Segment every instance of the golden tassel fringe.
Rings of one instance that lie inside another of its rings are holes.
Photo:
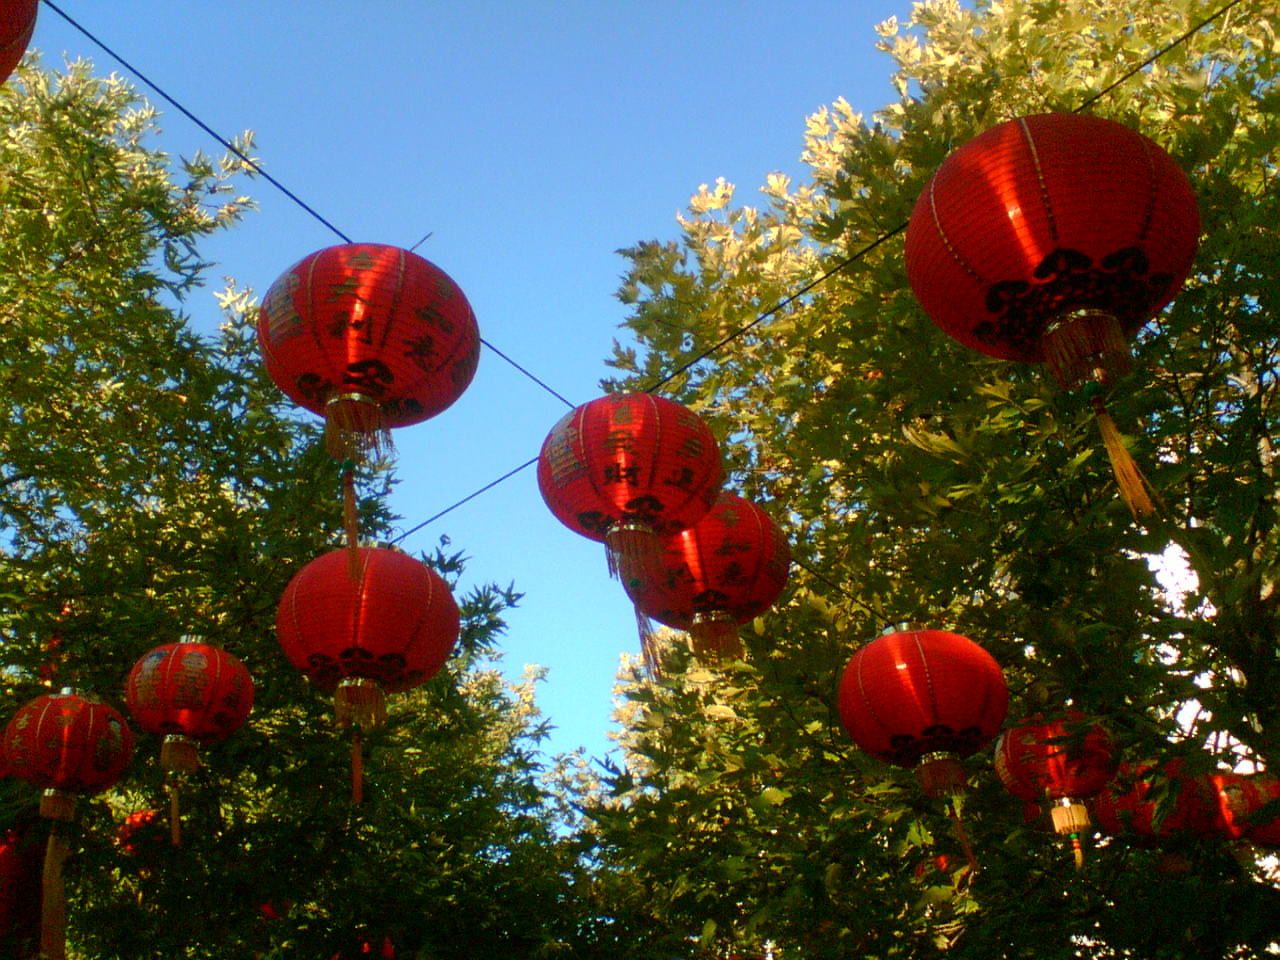
[[[605,539],[610,575],[620,580],[630,595],[637,596],[642,594],[645,586],[656,582],[660,579],[664,546],[662,539],[650,528],[640,523],[616,523],[606,532]]]
[[[742,659],[744,650],[739,634],[737,624],[726,611],[715,610],[695,613],[689,631],[693,652],[698,659],[706,663],[723,663]]]
[[[335,691],[335,714],[338,727],[345,729],[353,725],[365,730],[374,730],[385,722],[387,714],[385,694],[375,680],[361,677],[347,677],[341,681]]]
[[[1119,429],[1105,408],[1100,397],[1094,397],[1091,403],[1118,486],[1120,494],[1135,519],[1153,515],[1156,509],[1148,493],[1149,485],[1125,446]]]
[[[1104,382],[1129,373],[1132,363],[1128,341],[1115,316],[1096,310],[1080,310],[1055,319],[1046,328],[1040,340],[1045,362],[1056,381],[1066,390],[1081,384],[1100,371]]]
[[[356,393],[337,395],[325,404],[325,429],[326,447],[331,456],[340,461],[351,461],[376,468],[384,467],[394,454],[394,444],[380,405],[372,398]]]

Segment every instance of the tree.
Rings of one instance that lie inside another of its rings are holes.
[[[1280,936],[1280,890],[1250,850],[1188,838],[1154,849],[1098,838],[1079,874],[1052,833],[1024,823],[1021,805],[999,787],[988,754],[974,759],[964,817],[982,869],[970,876],[943,811],[908,776],[856,751],[840,731],[834,704],[837,681],[854,648],[892,621],[913,620],[972,636],[1002,663],[1011,688],[1010,720],[1071,705],[1105,721],[1129,761],[1178,758],[1196,772],[1247,762],[1279,770],[1277,683],[1276,284],[1276,42],[1269,3],[1166,0],[1137,7],[1114,0],[933,0],[881,25],[878,48],[893,57],[898,100],[866,119],[840,100],[807,120],[807,183],[769,175],[762,207],[740,206],[724,181],[694,195],[677,241],[636,244],[620,294],[641,350],[615,349],[616,389],[662,388],[706,417],[724,442],[733,485],[787,525],[798,560],[787,600],[747,632],[748,662],[712,672],[673,645],[663,678],[623,677],[626,763],[610,774],[612,795],[591,810],[611,862],[648,892],[648,911],[690,955],[761,954],[768,942],[775,957],[918,956],[1261,956]],[[1167,149],[1193,179],[1205,229],[1188,287],[1137,339],[1135,371],[1107,401],[1163,505],[1158,516],[1138,524],[1118,499],[1083,395],[1053,390],[1042,371],[980,356],[949,340],[926,319],[906,283],[900,232],[925,181],[953,150],[996,122],[1021,114],[1082,108],[1137,128]],[[1165,591],[1148,562],[1172,545],[1184,554],[1195,579],[1182,593]]]
[[[508,687],[496,669],[503,614],[519,597],[511,588],[481,587],[460,598],[464,636],[443,674],[396,701],[387,727],[368,738],[366,804],[353,808],[347,788],[349,745],[331,729],[330,708],[288,665],[274,640],[274,609],[291,575],[335,544],[342,528],[338,467],[326,457],[316,425],[296,414],[265,376],[257,357],[252,295],[229,287],[220,297],[226,316],[214,339],[193,334],[184,311],[203,278],[199,242],[250,208],[234,187],[246,167],[239,155],[173,161],[153,146],[155,113],[121,80],[99,80],[83,62],[58,75],[27,66],[0,91],[0,324],[0,590],[3,717],[50,686],[73,685],[122,706],[123,677],[143,652],[191,633],[223,645],[244,662],[256,679],[256,709],[242,732],[202,751],[202,766],[183,789],[184,844],[175,849],[144,826],[120,838],[125,816],[165,807],[157,738],[140,736],[134,764],[117,788],[80,806],[68,876],[72,957],[332,957],[392,943],[400,956],[538,956],[570,948],[589,927],[577,891],[588,884],[577,842],[565,832],[537,748],[544,729],[532,698],[537,675]],[[0,780],[0,822],[40,833],[31,787]],[[368,478],[361,508],[365,533],[387,531],[386,478]],[[463,559],[442,547],[425,559],[456,586]],[[17,930],[6,930],[5,956],[29,956]]]

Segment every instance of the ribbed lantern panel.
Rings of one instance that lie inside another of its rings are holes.
[[[301,260],[272,284],[265,297],[259,314],[258,337],[268,374],[293,401],[322,416],[330,399],[355,394],[378,404],[386,427],[399,427],[426,420],[452,405],[470,384],[476,370],[480,346],[477,322],[465,295],[442,269],[407,250],[377,244],[344,244],[323,249]]]
[[[1014,796],[1027,801],[1045,799],[1079,799],[1091,797],[1100,792],[1115,773],[1117,763],[1110,738],[1102,727],[1093,724],[1081,733],[1081,727],[1085,722],[1083,715],[1073,711],[1064,719],[1045,722],[1037,718],[1003,733],[995,749],[995,766],[1002,783]]]
[[[1115,779],[1098,794],[1092,804],[1095,820],[1103,831],[1112,835],[1133,834],[1145,838],[1163,837],[1185,832],[1203,835],[1213,832],[1213,809],[1205,784],[1201,779],[1184,774],[1179,763],[1173,762],[1165,766],[1160,776],[1152,777],[1150,765],[1133,766],[1122,763]]]
[[[766,611],[775,602],[787,583],[790,561],[790,546],[778,525],[757,505],[732,493],[722,492],[712,510],[689,528],[665,540],[660,579],[653,582],[626,584],[634,604],[642,613],[669,626],[688,631],[697,613],[725,612],[737,625],[745,624]]]
[[[114,784],[130,761],[133,749],[133,735],[123,717],[107,704],[72,693],[42,695],[21,707],[7,725],[4,736],[4,752],[13,776],[47,789],[87,793],[100,791]]]
[[[248,671],[238,659],[221,648],[199,642],[180,642],[160,646],[148,652],[131,669],[125,684],[126,702],[135,721],[145,730],[158,735],[178,734],[206,742],[221,740],[239,729],[252,709],[254,687]]]
[[[572,410],[555,425],[541,447],[537,478],[544,501],[555,516],[570,529],[593,540],[603,541],[610,528],[619,523],[636,523],[661,536],[673,535],[697,522],[714,505],[723,477],[718,445],[708,426],[686,406],[644,392],[606,395]]]
[[[912,629],[883,635],[857,651],[845,669],[838,692],[838,708],[845,730],[861,749],[890,763],[911,767],[927,754],[940,752],[968,756],[996,737],[1005,718],[1008,693],[1000,666],[982,647],[967,638],[944,631]]]
[[[444,579],[423,563],[393,548],[359,547],[360,577],[351,579],[346,549],[334,550],[314,560],[296,574],[287,587],[277,610],[278,639],[290,662],[323,689],[333,689],[343,677],[361,677],[377,681],[386,693],[406,690],[431,678],[444,666],[460,635],[459,609]]]
[[[1080,309],[1096,309],[1115,317],[1130,336],[1176,294],[1191,267],[1200,233],[1199,214],[1188,178],[1167,153],[1149,139],[1113,121],[1075,114],[1042,114],[1001,123],[959,148],[938,168],[915,205],[906,236],[905,261],[910,284],[926,312],[943,330],[967,346],[1000,358],[1030,362],[1044,361],[1041,335],[1054,317]]]

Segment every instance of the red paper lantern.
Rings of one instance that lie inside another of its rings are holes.
[[[959,759],[972,754],[995,738],[1006,716],[1008,692],[1001,668],[983,648],[966,637],[943,631],[909,627],[886,633],[858,650],[845,668],[838,692],[838,709],[845,730],[861,749],[891,764],[916,768],[927,792],[934,796],[960,792],[967,781]]]
[[[749,622],[771,607],[787,583],[791,551],[783,532],[764,511],[750,501],[729,492],[722,492],[713,508],[692,526],[666,539],[658,580],[628,582],[627,589],[639,611],[665,625],[690,632],[695,653],[701,657],[740,656],[742,651],[736,627]]]
[[[538,465],[538,483],[544,500],[556,518],[577,533],[608,545],[611,567],[625,582],[656,579],[662,548],[660,538],[677,534],[700,520],[713,507],[723,479],[719,448],[709,428],[689,408],[649,393],[619,393],[605,396],[573,409],[555,425],[542,445]]]
[[[1001,735],[995,750],[995,768],[1006,789],[1024,801],[1051,800],[1051,817],[1055,831],[1071,838],[1077,866],[1083,866],[1083,854],[1079,836],[1090,824],[1088,809],[1083,800],[1099,793],[1115,773],[1117,763],[1110,738],[1104,729],[1096,724],[1086,725],[1085,717],[1077,711],[1068,711],[1064,719],[1045,722],[1038,717]]]
[[[7,725],[4,736],[4,749],[13,776],[44,788],[46,793],[41,805],[43,815],[62,820],[71,819],[75,800],[65,795],[69,793],[94,793],[108,788],[116,783],[132,756],[133,737],[128,725],[117,711],[103,702],[66,690],[60,693],[40,696],[21,707]]]
[[[969,347],[1002,359],[1046,363],[1059,383],[1069,387],[1095,376],[1104,383],[1129,369],[1128,338],[1174,297],[1191,269],[1201,230],[1198,209],[1188,178],[1167,153],[1149,139],[1113,121],[1079,114],[1042,114],[998,124],[955,151],[936,171],[915,205],[906,236],[905,259],[909,282],[927,314],[946,332]],[[1114,463],[1118,434],[1095,396],[1095,405]]]
[[[1101,830],[1113,836],[1132,835],[1146,839],[1156,839],[1187,832],[1206,837],[1214,832],[1212,808],[1203,779],[1184,775],[1180,761],[1172,761],[1159,771],[1152,764],[1121,765],[1114,779],[1093,800],[1093,813]]]
[[[471,382],[477,366],[480,340],[474,313],[462,292],[442,269],[409,251],[386,245],[364,243],[333,246],[307,256],[283,274],[268,290],[259,313],[258,336],[268,374],[294,402],[325,417],[332,452],[342,460],[380,454],[391,446],[387,429],[418,423],[440,413],[457,400]]]
[[[40,0],[5,0],[0,6],[0,83],[4,82],[18,65],[26,51],[34,30]]]
[[[41,956],[65,957],[66,896],[61,868],[70,851],[69,842],[59,829],[59,822],[73,819],[76,793],[94,793],[114,786],[132,756],[133,736],[122,716],[106,703],[65,690],[59,694],[41,695],[20,708],[5,728],[3,744],[12,775],[45,789],[40,802],[40,815],[55,821],[47,842],[42,877]]]
[[[341,727],[356,726],[353,748],[353,795],[358,804],[361,800],[361,762],[359,728],[372,729],[386,719],[385,694],[407,690],[428,680],[444,666],[460,635],[460,612],[445,580],[425,564],[390,546],[357,547],[358,570],[353,578],[344,550],[332,551],[308,563],[289,583],[277,610],[278,639],[289,661],[322,690],[335,690],[336,719]]]
[[[221,648],[200,642],[186,640],[154,648],[138,660],[126,678],[125,697],[130,713],[139,726],[151,733],[165,737],[162,753],[162,766],[167,770],[190,772],[198,766],[197,744],[220,741],[238,730],[252,710],[254,687],[248,671],[238,659]]]
[[[1248,775],[1232,772],[1219,772],[1206,776],[1214,826],[1217,832],[1229,839],[1245,838],[1256,844],[1270,846],[1280,844],[1280,813],[1259,820],[1258,816],[1267,805],[1280,799],[1280,779],[1267,775]]]

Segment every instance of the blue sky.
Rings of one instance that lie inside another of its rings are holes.
[[[215,130],[229,136],[251,128],[264,167],[352,239],[409,246],[431,233],[418,251],[448,272],[468,295],[485,338],[577,405],[595,398],[625,311],[613,296],[626,265],[616,249],[679,235],[674,217],[700,185],[721,177],[737,185],[739,203],[754,203],[769,171],[804,176],[800,160],[806,116],[841,96],[868,114],[892,100],[890,59],[875,50],[875,23],[910,13],[910,0],[648,0],[452,0],[365,0],[359,3],[325,0],[57,0],[57,5]],[[584,747],[595,758],[609,751],[613,684],[621,653],[639,651],[634,616],[620,586],[607,575],[603,549],[563,528],[544,508],[531,468],[403,541],[409,551],[429,550],[442,534],[470,558],[465,583],[513,583],[526,597],[510,617],[503,668],[516,677],[529,662],[549,668],[537,701],[554,726],[549,752]],[[399,484],[390,502],[406,530],[529,459],[567,407],[486,350],[471,388],[452,408],[429,422],[397,432]],[[188,306],[195,328],[209,330],[219,319],[214,296],[226,275],[261,294],[292,262],[339,239],[263,180],[247,185],[260,208],[204,250],[218,264]],[[103,72],[127,72],[45,6],[32,41],[50,66],[84,56]],[[205,133],[143,89],[163,109],[163,145],[173,154],[220,153]]]

